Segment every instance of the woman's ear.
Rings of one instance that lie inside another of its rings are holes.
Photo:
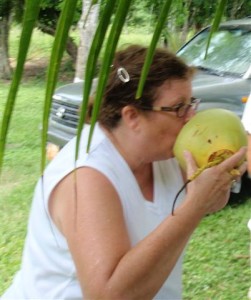
[[[140,118],[140,114],[138,110],[133,106],[129,105],[123,107],[121,111],[121,116],[123,121],[126,125],[132,129],[136,129],[138,127]]]

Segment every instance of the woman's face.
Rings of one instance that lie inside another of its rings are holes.
[[[165,159],[173,157],[173,148],[176,138],[184,124],[194,115],[194,111],[191,109],[182,117],[178,117],[176,112],[172,111],[153,111],[147,112],[146,116],[146,120],[145,127],[146,125],[145,131],[152,146],[151,147],[154,152],[157,152],[152,155],[156,156],[156,159]],[[192,94],[191,81],[190,79],[184,79],[180,80],[175,80],[167,81],[159,88],[157,98],[153,106],[160,107],[172,107],[181,104],[186,104],[190,103]],[[153,147],[154,144],[157,147]]]

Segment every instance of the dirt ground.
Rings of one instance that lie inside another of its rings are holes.
[[[31,78],[43,79],[41,80],[46,79],[46,76],[48,68],[49,62],[47,59],[43,58],[37,58],[35,59],[27,60],[24,67],[24,71],[23,73],[22,80],[27,81],[33,79]],[[73,80],[74,76],[74,66],[73,62],[69,59],[64,59],[61,64],[59,74],[58,80],[63,82],[66,81],[68,82]],[[14,71],[16,64],[15,60],[10,59],[11,66]]]

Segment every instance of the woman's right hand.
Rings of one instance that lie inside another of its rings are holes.
[[[229,199],[232,184],[234,180],[240,180],[241,176],[243,175],[247,168],[247,164],[245,161],[239,166],[239,162],[245,159],[246,151],[246,147],[243,147],[237,152],[233,155],[221,163],[213,167],[206,169],[196,178],[188,184],[187,189],[187,201],[190,201],[191,206],[193,204],[195,209],[200,210],[201,213],[205,215],[210,213],[215,212],[223,208],[227,203]],[[186,160],[187,166],[187,178],[191,177],[198,168],[190,152],[185,151],[184,155]],[[232,175],[231,172],[234,168],[239,171],[239,175],[237,174]]]

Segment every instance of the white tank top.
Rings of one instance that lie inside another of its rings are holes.
[[[251,92],[248,98],[248,100],[244,109],[243,115],[242,118],[242,122],[246,131],[250,134],[251,134]]]
[[[44,176],[42,190],[42,180],[40,179],[36,187],[31,210],[21,267],[14,279],[12,284],[2,297],[2,299],[84,299],[76,275],[76,270],[64,236],[57,229],[48,213],[48,201],[52,191],[61,180],[74,169],[75,165],[74,161],[76,140],[74,139],[63,148],[46,169]],[[77,167],[90,166],[102,172],[111,182],[119,195],[122,205],[125,220],[132,246],[136,244],[146,236],[164,220],[170,213],[174,198],[183,183],[182,177],[176,160],[172,159],[153,163],[154,177],[154,201],[150,202],[145,200],[135,178],[127,164],[111,143],[97,126],[94,135],[91,150],[88,155],[82,151],[77,162]],[[181,268],[182,260],[181,256],[168,279],[154,299],[169,300],[181,299],[182,288],[181,283],[182,272]],[[89,128],[87,125],[82,136],[80,149],[86,149]],[[185,194],[181,194],[178,201],[179,203]]]

